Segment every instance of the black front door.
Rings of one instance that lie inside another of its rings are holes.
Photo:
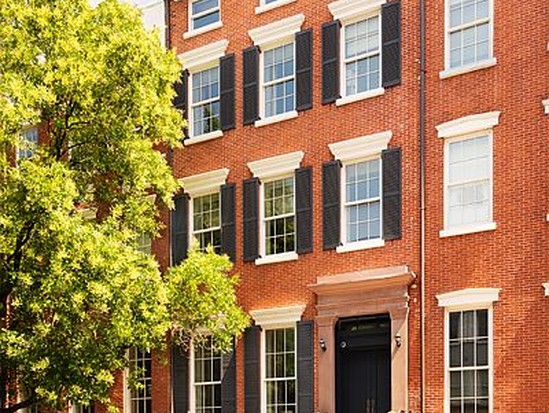
[[[390,330],[390,318],[388,314],[368,316],[345,319],[341,319],[337,324],[336,339],[337,346],[336,361],[336,413],[385,413],[391,410],[391,360],[390,349],[391,345]]]

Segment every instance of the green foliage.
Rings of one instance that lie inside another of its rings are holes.
[[[139,251],[135,241],[140,233],[159,234],[158,208],[172,205],[172,195],[178,186],[163,155],[154,148],[177,146],[183,124],[180,114],[172,108],[173,85],[181,69],[175,55],[162,48],[157,36],[143,30],[138,11],[129,6],[108,0],[92,10],[85,0],[0,0],[0,413],[10,413],[37,402],[57,409],[72,402],[106,401],[116,371],[127,365],[126,355],[129,348],[164,349],[168,333],[177,338],[199,336],[204,329],[210,330],[222,347],[243,330],[248,320],[237,304],[234,290],[238,279],[229,275],[231,266],[228,258],[191,251],[188,261],[162,275],[154,258]],[[20,144],[21,126],[37,124],[47,129],[48,140],[33,157],[14,166],[14,148]],[[13,406],[7,401],[17,390],[25,389],[28,398]],[[81,209],[98,210],[98,220],[86,220]]]

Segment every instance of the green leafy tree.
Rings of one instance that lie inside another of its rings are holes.
[[[238,279],[230,274],[229,258],[192,250],[185,262],[162,273],[152,257],[139,251],[135,241],[141,233],[157,234],[160,228],[159,209],[172,206],[172,196],[178,187],[163,153],[154,149],[177,146],[183,124],[180,114],[172,108],[173,86],[181,71],[175,55],[161,47],[157,35],[144,31],[137,9],[108,0],[92,10],[86,0],[0,0],[0,413],[10,413],[37,404],[60,408],[71,402],[107,401],[116,371],[125,367],[128,348],[164,349],[167,336],[180,340],[208,328],[222,348],[247,325],[247,318],[237,304],[234,288]],[[21,125],[38,125],[46,129],[48,139],[34,156],[14,162],[14,149],[21,145]],[[97,211],[97,220],[85,219],[82,208]]]

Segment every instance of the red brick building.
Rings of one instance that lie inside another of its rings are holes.
[[[220,355],[206,345],[184,354],[174,349],[169,366],[152,361],[151,394],[123,395],[123,384],[113,390],[126,412],[258,413],[451,412],[549,411],[549,353],[545,347],[549,336],[548,216],[549,208],[549,149],[545,142],[549,134],[549,10],[545,1],[487,0],[394,1],[376,0],[256,0],[183,0],[167,2],[168,36],[185,69],[175,102],[189,120],[182,149],[172,153],[173,171],[183,187],[164,237],[154,242],[153,250],[163,267],[182,260],[192,239],[230,255],[241,278],[239,300],[254,322],[229,355]]]

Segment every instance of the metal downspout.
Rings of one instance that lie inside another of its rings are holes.
[[[420,327],[421,341],[420,371],[421,381],[420,379],[421,390],[420,394],[421,400],[421,412],[426,413],[425,404],[425,395],[426,391],[425,380],[426,375],[425,372],[425,308],[425,229],[426,225],[425,211],[426,207],[425,202],[425,128],[426,121],[425,110],[426,106],[425,91],[426,64],[425,59],[426,52],[425,13],[425,0],[420,0],[420,6],[420,89],[419,104],[420,108],[419,119],[420,170],[420,296]]]

